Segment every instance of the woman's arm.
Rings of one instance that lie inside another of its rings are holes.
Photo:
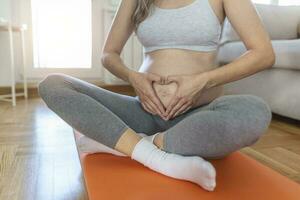
[[[216,86],[222,85],[230,82],[238,80],[270,67],[274,64],[275,60],[274,51],[267,32],[265,31],[262,23],[251,0],[222,0],[224,9],[227,17],[245,45],[248,51],[232,62],[209,71],[193,75],[176,75],[167,77],[167,82],[171,82],[173,81],[178,83],[178,88],[174,97],[167,107],[166,111],[168,120],[184,112],[188,109],[193,106],[201,94],[203,90]]]
[[[228,19],[240,37],[244,44],[247,50],[244,54],[232,62],[225,65],[219,67],[213,70],[202,73],[204,74],[199,74],[199,78],[204,77],[208,80],[205,86],[206,90],[207,89],[230,82],[238,80],[251,75],[264,69],[272,67],[275,61],[275,57],[272,45],[268,34],[265,30],[258,14],[251,0],[223,0],[223,4],[226,15]]]
[[[122,50],[128,39],[133,31],[133,24],[131,19],[131,15],[132,15],[136,6],[137,2],[136,0],[122,0],[119,5],[118,9],[112,23],[111,27],[104,44],[102,51],[101,61],[104,67],[113,74],[118,77],[127,82],[129,82],[129,74],[132,70],[126,66],[120,56]]]
[[[122,50],[128,39],[133,32],[134,26],[131,17],[136,7],[138,0],[122,0],[118,7],[117,12],[114,18],[109,32],[106,39],[102,52],[101,62],[106,69],[116,76],[127,82],[129,82],[133,87],[140,100],[143,107],[146,111],[152,114],[159,114],[162,118],[165,111],[164,106],[156,94],[152,86],[153,81],[161,82],[163,78],[158,75],[147,73],[140,73],[127,67],[123,62],[120,56]]]

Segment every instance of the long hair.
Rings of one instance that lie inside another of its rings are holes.
[[[150,11],[150,7],[151,7],[154,1],[155,0],[137,0],[137,4],[132,16],[132,20],[134,27],[134,31],[136,31],[140,23],[148,16]]]

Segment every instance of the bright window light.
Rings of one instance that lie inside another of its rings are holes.
[[[300,5],[300,0],[279,0],[279,5]]]
[[[264,4],[270,4],[271,2],[271,0],[251,0],[255,3]]]
[[[32,6],[33,35],[34,53],[34,68],[91,68],[92,48],[91,17],[91,0],[32,0]]]

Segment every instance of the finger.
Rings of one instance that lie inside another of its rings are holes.
[[[149,97],[151,98],[149,98],[152,102],[158,109],[160,114],[166,113],[165,112],[165,111],[164,107],[162,103],[155,93],[154,92],[153,90],[153,94]]]
[[[155,110],[162,115],[165,111],[164,107],[162,103],[156,94],[152,85],[151,83],[147,88],[147,91],[150,93],[147,95],[145,94],[144,96],[146,97],[149,103],[151,103],[152,107],[156,108]],[[152,102],[149,102],[150,101]]]
[[[192,104],[185,109],[185,110],[178,114],[182,114],[186,112],[190,109],[192,108]]]
[[[172,109],[167,117],[168,119],[173,118],[173,116],[186,102],[186,100],[182,99],[172,108]]]
[[[147,104],[148,108],[150,108],[152,112],[156,113],[157,114],[161,112],[159,110],[151,100],[151,99],[148,98],[150,97],[145,96],[145,103]]]
[[[180,77],[177,75],[170,75],[172,76],[168,76],[167,75],[166,80],[167,83],[174,82],[179,82]]]
[[[169,119],[174,118],[174,114],[186,103],[184,100],[182,100],[178,101],[178,102],[172,109],[167,117]]]
[[[155,107],[157,111],[157,113],[160,113],[162,115],[165,111],[162,103],[158,97],[157,96],[155,92],[153,87],[152,86],[148,86],[150,87],[148,91],[149,91],[149,94],[144,96],[146,97],[148,101],[152,101],[148,103],[151,103],[152,107]]]
[[[162,79],[162,84],[168,84],[167,76],[163,76]]]
[[[161,83],[159,84],[165,84],[166,80],[166,78],[167,77],[163,76],[161,78]]]
[[[155,114],[151,111],[152,110],[148,108],[148,106],[144,103],[142,103],[143,108],[148,112],[154,115]]]
[[[179,109],[178,110],[174,115],[174,117],[175,117],[183,113],[188,110],[191,106],[191,103],[187,103],[189,102],[186,103]]]
[[[147,112],[151,113],[149,109],[146,107],[144,103],[141,103],[142,106],[144,110],[148,111]]]
[[[157,112],[153,106],[147,102],[145,102],[145,104],[149,110],[150,110],[153,115],[156,115],[157,113]]]
[[[153,114],[151,115],[156,115],[156,112],[153,111],[149,105],[150,104],[146,104],[145,102],[145,107],[148,109],[149,113]]]
[[[149,108],[150,106],[152,110],[158,114],[160,114],[160,111],[154,103],[149,99],[148,98],[147,102],[149,106]]]
[[[161,77],[160,76],[153,73],[148,73],[148,79],[152,80],[150,81],[161,82]]]
[[[152,108],[147,102],[147,97],[143,95],[143,97],[142,95],[140,102],[141,100],[141,103],[145,109],[146,110],[150,113],[153,114],[155,114],[155,110],[153,109]]]
[[[176,97],[176,94],[175,97],[171,99],[171,101],[167,107],[166,111],[166,115],[169,115],[170,112],[173,107],[177,104],[180,99],[181,98]]]
[[[188,106],[185,110],[178,114],[183,114],[190,110],[192,107],[193,106]]]
[[[173,117],[176,117],[177,116],[189,106],[186,102],[185,104],[184,104],[174,113]]]

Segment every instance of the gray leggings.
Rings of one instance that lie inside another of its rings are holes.
[[[269,106],[259,97],[252,95],[224,95],[217,98],[207,104],[191,109],[184,113],[172,119],[165,121],[157,115],[153,115],[144,110],[140,103],[138,96],[134,97],[120,94],[101,88],[89,83],[67,75],[55,73],[48,76],[40,82],[38,89],[40,95],[50,109],[58,115],[71,126],[80,132],[93,139],[112,148],[115,146],[118,140],[126,129],[130,128],[139,134],[140,132],[150,135],[159,132],[165,131],[163,147],[163,151],[184,155],[194,155],[206,158],[219,158],[227,155],[241,148],[251,145],[256,142],[269,126],[272,116]]]

